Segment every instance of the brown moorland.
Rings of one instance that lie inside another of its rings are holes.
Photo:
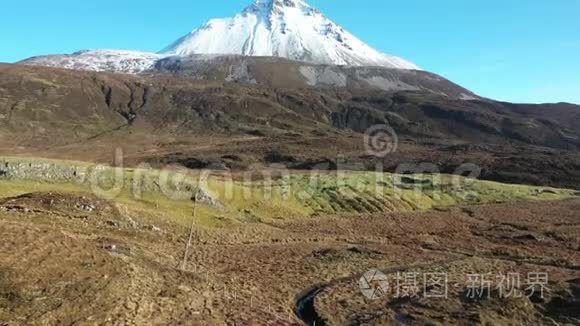
[[[498,204],[412,213],[392,213],[277,221],[273,223],[241,223],[222,228],[200,228],[195,231],[186,264],[182,265],[189,229],[159,220],[155,225],[114,201],[104,201],[91,195],[52,192],[27,194],[0,200],[0,227],[2,263],[0,270],[0,318],[3,324],[104,324],[123,323],[146,324],[260,324],[295,325],[301,322],[333,325],[354,324],[390,324],[403,321],[408,324],[503,324],[579,323],[580,227],[578,223],[579,201]],[[361,274],[370,269],[380,270],[393,281],[397,272],[429,273],[443,270],[449,275],[448,298],[395,297],[390,293],[375,300],[365,298],[358,287]],[[474,300],[467,296],[467,274],[476,273],[494,276],[510,273],[523,275],[518,290],[525,291],[527,274],[536,272],[549,273],[548,290],[542,298],[539,293],[504,298],[495,289]]]

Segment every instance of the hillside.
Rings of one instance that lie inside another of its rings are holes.
[[[483,178],[501,181],[580,188],[580,153],[580,110],[578,106],[564,104],[542,105],[520,105],[483,100],[462,100],[423,91],[388,91],[342,87],[311,87],[301,84],[269,85],[267,78],[260,83],[229,82],[219,75],[212,81],[198,81],[174,75],[156,74],[136,76],[76,71],[16,65],[0,65],[0,152],[6,155],[23,155],[97,161],[111,161],[115,147],[123,148],[127,164],[146,162],[154,164],[179,163],[192,168],[216,167],[234,169],[277,163],[296,169],[306,169],[326,161],[329,168],[335,168],[339,154],[346,168],[373,169],[379,161],[388,171],[394,171],[399,163],[428,162],[437,164],[443,172],[451,172],[465,161],[483,167]],[[376,124],[388,124],[395,130],[400,141],[397,152],[382,159],[368,156],[365,152],[362,132]],[[266,64],[258,67],[266,73],[273,73]],[[289,75],[282,70],[274,73]]]

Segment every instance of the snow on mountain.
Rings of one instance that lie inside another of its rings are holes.
[[[152,68],[156,61],[164,57],[158,54],[145,52],[122,50],[86,50],[71,54],[39,56],[30,58],[20,62],[24,64],[45,66],[79,70],[97,71],[120,72],[136,74],[146,71]]]
[[[173,55],[184,56],[194,54],[230,54],[248,56],[274,56],[313,63],[355,66],[379,66],[404,69],[419,69],[416,65],[403,59],[378,52],[327,18],[317,10],[311,7],[304,0],[256,0],[253,4],[234,17],[211,20],[201,27],[184,36],[160,52],[164,55]]]
[[[159,53],[153,53],[123,50],[90,50],[80,51],[72,54],[39,56],[27,59],[20,62],[24,64],[66,68],[70,69],[130,73],[141,73],[153,69],[156,63],[168,57],[182,58],[188,56],[222,56],[227,55],[279,57],[308,63],[351,66],[376,66],[388,68],[420,70],[417,66],[403,59],[378,52],[327,18],[317,10],[311,7],[303,0],[254,0],[254,2],[240,13],[230,18],[212,19],[200,28],[182,37]]]

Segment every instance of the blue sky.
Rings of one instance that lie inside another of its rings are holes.
[[[484,96],[514,102],[580,102],[580,1],[576,0],[373,0],[309,0],[310,4],[318,8],[330,18],[381,51],[403,57],[414,62],[424,69],[440,74]],[[253,0],[173,0],[169,1],[117,0],[82,1],[74,0],[3,0],[0,13],[0,62],[13,62],[37,54],[65,53],[92,48],[121,48],[156,52],[210,18],[229,16],[241,10]]]

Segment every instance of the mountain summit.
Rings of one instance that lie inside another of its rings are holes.
[[[174,55],[183,56],[195,54],[229,54],[247,56],[270,56],[321,64],[356,66],[379,66],[403,69],[418,69],[417,65],[400,58],[384,54],[372,48],[310,6],[304,0],[255,0],[252,4],[233,17],[210,20],[201,27],[182,37],[161,51],[161,55]]]
[[[39,56],[30,58],[19,62],[24,64],[66,68],[68,69],[130,73],[136,74],[155,70],[158,65],[167,61],[178,62],[198,57],[210,56],[275,57],[314,64],[354,67],[369,66],[405,70],[420,70],[415,64],[395,56],[384,54],[372,48],[324,16],[321,12],[307,4],[304,0],[254,0],[254,2],[237,15],[228,18],[212,19],[199,28],[182,37],[158,53],[154,53],[122,50],[84,50],[72,54]]]

